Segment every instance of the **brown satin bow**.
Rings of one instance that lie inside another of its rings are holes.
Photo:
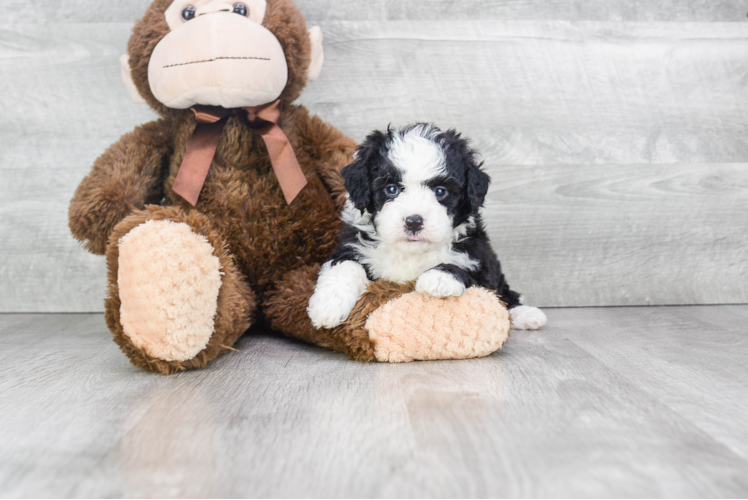
[[[198,124],[188,145],[187,151],[178,173],[173,190],[192,205],[196,205],[206,179],[228,117],[235,114],[236,110],[210,106],[196,106],[191,109],[195,114]],[[265,143],[275,172],[287,203],[291,204],[306,185],[307,180],[301,168],[288,138],[279,126],[281,114],[281,101],[279,100],[264,106],[242,108],[247,114],[250,125],[259,132]]]

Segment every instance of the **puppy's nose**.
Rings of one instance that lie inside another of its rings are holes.
[[[419,215],[414,215],[406,218],[405,223],[407,230],[415,234],[419,232],[423,229],[423,217]]]

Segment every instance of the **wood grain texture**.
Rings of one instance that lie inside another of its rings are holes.
[[[591,20],[614,21],[706,21],[745,22],[747,7],[741,0],[602,0],[393,0],[368,1],[360,0],[335,1],[331,0],[295,0],[297,4],[310,21],[343,20],[472,20],[481,19],[526,20]],[[109,2],[104,9],[99,0],[4,0],[0,10],[3,15],[2,22],[9,23],[71,22],[112,22],[133,21],[141,16],[152,0],[129,0],[125,2]]]
[[[677,412],[691,414],[696,425],[741,456],[748,458],[748,430],[741,415],[748,413],[748,400],[745,396],[745,385],[742,381],[748,379],[748,366],[733,364],[732,349],[742,353],[748,342],[747,330],[748,307],[691,308],[676,307],[649,309],[621,309],[592,312],[582,315],[586,320],[583,326],[579,323],[580,315],[571,310],[554,311],[555,326],[563,330],[574,329],[573,342],[608,366],[614,366],[622,377]]]
[[[100,315],[36,316],[0,315],[0,421],[4,433],[0,454],[0,495],[4,497],[352,497],[356,498],[407,497],[743,497],[748,495],[748,451],[744,419],[748,406],[746,373],[748,307],[742,306],[549,310],[549,328],[539,332],[515,332],[504,350],[485,359],[398,365],[356,364],[334,353],[260,333],[240,340],[239,349],[202,371],[163,377],[132,368],[114,345]]]
[[[748,303],[748,234],[745,215],[748,211],[748,164],[668,165],[643,165],[619,165],[493,166],[489,169],[494,180],[484,211],[490,235],[511,284],[526,295],[529,302],[557,306],[612,305]]]
[[[0,123],[0,236],[0,284],[0,311],[84,312],[102,310],[105,287],[105,266],[102,258],[89,255],[76,244],[67,228],[67,207],[75,189],[98,156],[123,134],[156,117],[149,109],[130,102],[119,76],[119,56],[125,51],[131,25],[125,23],[108,25],[71,25],[0,27],[0,73],[14,78],[0,78],[0,111],[7,119]]]
[[[376,2],[361,0],[348,0],[341,2],[330,0],[295,0],[310,20],[484,20],[488,19],[505,20],[573,20],[626,21],[702,21],[745,22],[747,6],[738,0],[700,0],[684,2],[677,0],[605,0],[599,1],[567,0],[432,0],[427,2],[415,0],[387,0]]]
[[[494,181],[486,213],[492,236],[511,284],[540,306],[730,303],[747,302],[744,218],[748,175],[748,102],[744,99],[748,66],[748,25],[740,23],[662,23],[455,21],[329,21],[324,23],[327,63],[320,80],[309,86],[301,101],[314,112],[360,141],[371,129],[423,120],[462,130],[482,153]],[[84,312],[101,310],[104,286],[104,261],[83,252],[70,237],[66,221],[67,202],[97,156],[122,134],[155,117],[147,108],[130,103],[119,78],[118,57],[125,49],[131,23],[2,26],[0,30],[0,73],[14,77],[0,79],[0,110],[6,118],[0,125],[0,255],[0,312]]]
[[[327,64],[321,78],[301,98],[320,114],[361,140],[373,126],[399,125],[419,120],[455,127],[468,134],[490,163],[522,165],[644,163],[743,163],[748,157],[748,104],[745,100],[748,41],[748,24],[708,23],[596,23],[471,21],[451,22],[326,22]]]

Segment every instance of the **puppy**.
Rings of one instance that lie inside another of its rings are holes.
[[[397,131],[373,132],[358,149],[353,162],[342,171],[349,197],[342,215],[345,226],[341,233],[339,246],[329,261],[323,265],[307,311],[316,328],[333,328],[344,322],[366,289],[369,281],[383,279],[401,283],[416,280],[416,291],[432,297],[450,297],[463,295],[467,287],[479,286],[496,291],[509,308],[514,329],[540,329],[547,321],[541,309],[521,305],[521,298],[506,282],[496,255],[492,249],[479,212],[489,187],[490,178],[483,170],[467,140],[453,130],[443,131],[430,124],[419,124]]]

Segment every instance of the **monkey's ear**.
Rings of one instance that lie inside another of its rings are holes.
[[[312,49],[311,54],[311,61],[308,74],[308,81],[314,81],[319,77],[324,61],[323,38],[323,34],[321,28],[316,25],[309,30],[309,35],[311,42]]]
[[[147,103],[139,93],[132,77],[129,61],[129,55],[126,54],[120,57],[121,70],[123,81],[129,93],[132,100],[136,103],[141,104]]]

